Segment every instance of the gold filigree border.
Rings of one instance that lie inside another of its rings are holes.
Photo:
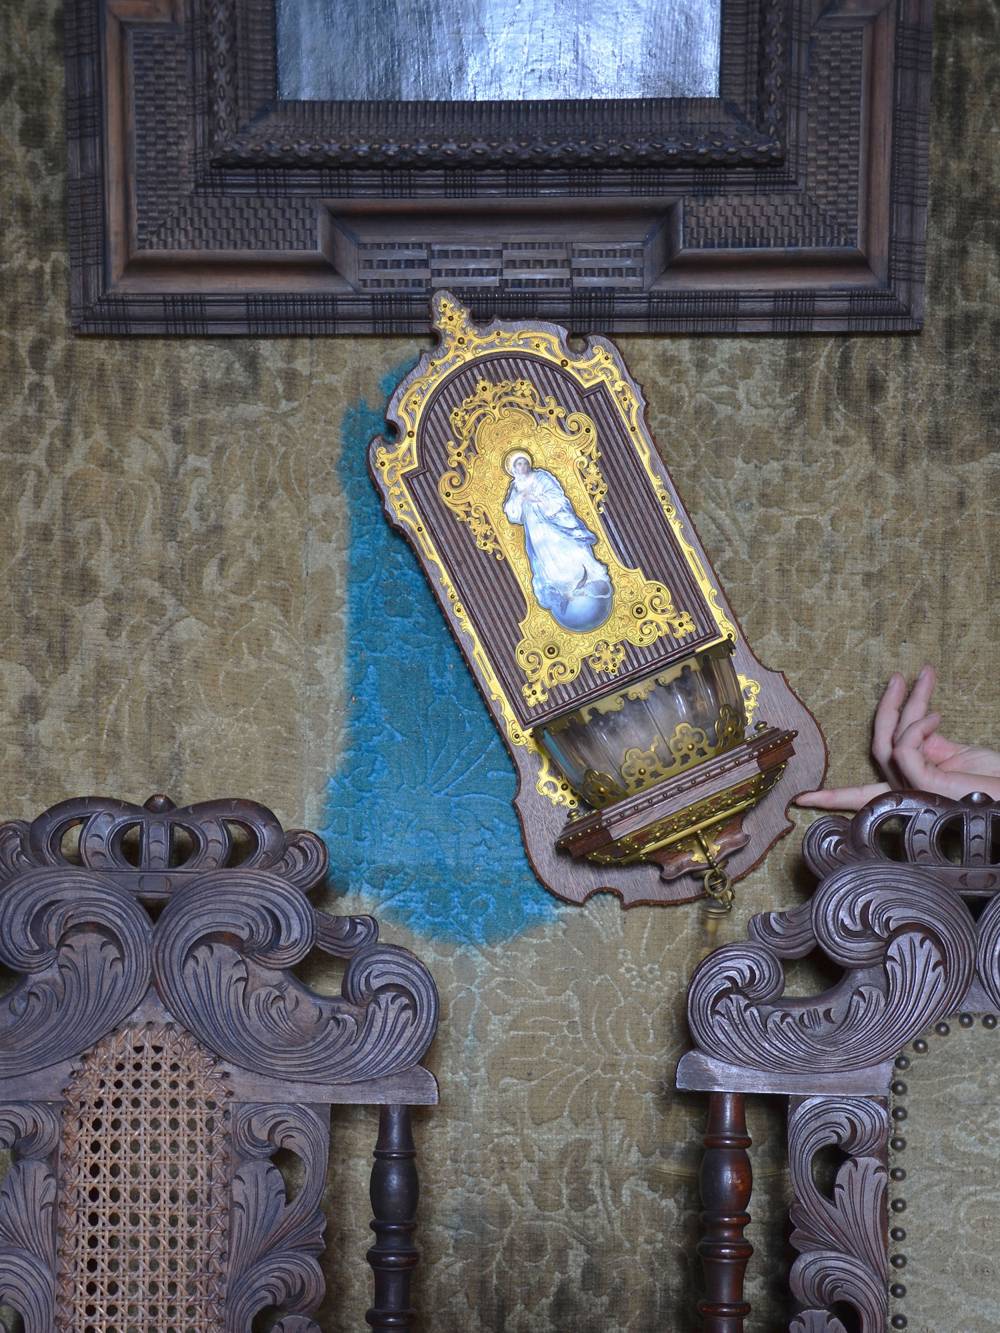
[[[375,465],[383,477],[387,501],[397,524],[408,531],[428,567],[434,568],[458,624],[471,647],[471,656],[503,720],[509,743],[530,749],[541,763],[536,789],[554,803],[572,808],[578,803],[567,782],[556,772],[530,731],[520,724],[454,586],[450,576],[415,507],[405,477],[417,467],[417,430],[431,397],[444,380],[471,361],[494,352],[520,352],[551,363],[569,372],[584,389],[603,383],[609,388],[611,399],[629,434],[651,485],[693,575],[710,608],[722,638],[737,641],[737,630],[719,606],[719,595],[689,539],[670,496],[654,470],[650,444],[642,419],[640,402],[613,347],[602,338],[591,338],[582,354],[570,353],[561,334],[524,323],[492,323],[481,330],[472,323],[470,312],[446,293],[438,293],[433,300],[433,325],[439,335],[439,344],[392,406],[401,433],[397,444],[373,440]]]
[[[526,678],[521,692],[529,703],[545,702],[550,688],[576,679],[585,661],[595,671],[615,675],[625,656],[625,644],[648,645],[667,635],[679,641],[696,631],[690,612],[676,608],[669,588],[621,562],[603,527],[602,514],[607,485],[601,472],[595,424],[584,412],[570,413],[527,380],[482,380],[450,417],[457,440],[450,443],[447,471],[440,477],[437,490],[445,506],[470,529],[480,550],[506,562],[526,603],[515,656]],[[592,536],[594,558],[602,565],[612,588],[611,609],[596,628],[568,630],[536,600],[532,587],[532,573],[522,535],[507,521],[503,507],[512,482],[507,467],[509,456],[518,452],[554,476]]]

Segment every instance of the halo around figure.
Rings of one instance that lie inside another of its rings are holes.
[[[526,451],[522,449],[513,449],[506,454],[503,461],[503,465],[504,469],[508,475],[514,476],[514,464],[520,457],[526,460],[530,468],[534,467],[532,456]]]

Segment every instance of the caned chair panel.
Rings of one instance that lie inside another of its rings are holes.
[[[60,1186],[57,1211],[56,1329],[61,1333],[98,1333],[118,1325],[177,1333],[215,1333],[223,1328],[226,1289],[231,1145],[229,1091],[221,1064],[177,1025],[148,1023],[112,1034],[87,1053],[65,1089],[61,1120]]]
[[[276,1333],[319,1333],[312,1317],[322,1298],[323,1192],[329,1160],[329,1106],[342,1102],[378,1104],[382,1109],[372,1177],[374,1302],[366,1317],[373,1329],[406,1329],[415,1319],[409,1298],[417,1185],[408,1107],[437,1100],[436,1082],[420,1062],[437,1029],[437,997],[432,978],[412,953],[380,942],[371,917],[331,917],[312,907],[308,895],[326,873],[326,853],[315,834],[283,830],[270,810],[233,799],[178,809],[161,796],[142,807],[96,798],[65,802],[33,821],[0,825],[0,961],[21,977],[0,1002],[0,1147],[11,1150],[11,1165],[0,1189],[0,1306],[12,1307],[29,1333],[247,1333],[260,1310],[279,1311]],[[318,996],[290,972],[315,949],[345,960],[341,996]],[[273,1157],[286,1149],[302,1161],[303,1184],[291,1199]]]

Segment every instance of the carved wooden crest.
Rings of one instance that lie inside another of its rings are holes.
[[[275,1327],[286,1333],[319,1333],[310,1316],[322,1298],[323,1194],[327,1168],[329,1103],[342,1101],[407,1104],[436,1102],[436,1081],[419,1063],[437,1028],[438,996],[427,968],[406,950],[381,943],[372,917],[330,917],[314,908],[307,897],[326,872],[326,850],[314,833],[284,830],[269,809],[244,800],[216,801],[180,809],[156,796],[143,807],[96,797],[64,802],[34,820],[0,826],[0,960],[22,978],[0,1001],[0,1146],[13,1152],[13,1165],[0,1190],[0,1303],[18,1310],[29,1333],[107,1333],[136,1326],[245,1333],[259,1310],[275,1305],[288,1313]],[[291,971],[315,949],[346,960],[340,996],[318,995]],[[271,1158],[287,1148],[305,1164],[305,1184],[290,1201]]]
[[[958,801],[917,792],[894,792],[878,798],[853,818],[822,816],[811,825],[804,842],[805,859],[821,880],[811,899],[797,908],[753,917],[745,941],[719,948],[698,965],[688,991],[688,1020],[695,1047],[678,1064],[677,1086],[710,1091],[716,1122],[725,1112],[729,1133],[708,1140],[703,1178],[708,1234],[701,1244],[710,1291],[703,1312],[724,1305],[733,1318],[725,1327],[739,1333],[750,1308],[742,1299],[742,1273],[751,1250],[745,1247],[736,1273],[731,1261],[733,1239],[747,1223],[748,1186],[734,1201],[720,1172],[749,1169],[742,1103],[745,1092],[781,1092],[789,1097],[789,1162],[794,1192],[792,1245],[800,1253],[790,1273],[791,1292],[802,1308],[789,1333],[844,1333],[835,1309],[851,1307],[863,1333],[883,1333],[888,1313],[887,1159],[891,1128],[887,1102],[896,1056],[931,1024],[946,1032],[945,1017],[1000,1008],[1000,862],[993,830],[1000,819],[1000,805],[977,793]],[[818,952],[842,971],[839,979],[819,995],[786,996],[784,962]],[[845,1154],[829,1199],[816,1188],[812,1168],[817,1152],[832,1145]],[[987,900],[977,918],[968,899]]]

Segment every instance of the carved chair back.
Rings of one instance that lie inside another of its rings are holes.
[[[159,795],[142,806],[86,797],[52,807],[34,821],[0,824],[0,962],[15,973],[14,987],[0,997],[0,1147],[11,1150],[11,1165],[0,1189],[0,1305],[15,1309],[27,1333],[247,1333],[262,1310],[276,1316],[275,1333],[319,1333],[312,1316],[322,1299],[323,1203],[332,1103],[369,1103],[382,1108],[372,1179],[375,1298],[366,1318],[373,1329],[410,1328],[409,1276],[418,1256],[412,1240],[418,1191],[408,1107],[437,1102],[436,1080],[420,1063],[437,1029],[438,997],[429,971],[409,951],[381,943],[372,917],[330,917],[312,906],[308,894],[326,874],[326,850],[314,833],[284,830],[271,811],[247,800],[220,800],[179,809]],[[316,995],[291,971],[315,950],[345,960],[340,996]],[[274,1158],[282,1149],[300,1158],[303,1183],[291,1199]]]
[[[973,1013],[1000,1009],[1000,805],[977,793],[956,801],[923,793],[902,792],[879,797],[852,819],[829,815],[812,823],[802,844],[805,860],[821,880],[811,899],[795,909],[753,917],[745,941],[717,949],[698,966],[688,990],[688,1019],[695,1046],[678,1064],[677,1085],[711,1094],[701,1178],[704,1234],[699,1246],[705,1272],[706,1297],[699,1305],[704,1333],[742,1333],[750,1308],[743,1295],[744,1274],[753,1250],[742,1233],[750,1220],[751,1172],[744,1100],[747,1093],[784,1094],[788,1104],[788,1163],[793,1194],[791,1243],[798,1254],[788,1279],[798,1311],[789,1326],[792,1333],[845,1333],[844,1315],[863,1333],[906,1327],[906,1317],[888,1306],[904,1289],[889,1276],[906,1258],[889,1250],[902,1236],[898,1224],[888,1227],[889,1144],[897,1146],[888,1099],[908,1061],[898,1053],[926,1029],[958,1011],[965,1026]],[[818,996],[786,997],[784,963],[818,951],[843,970],[838,982]],[[813,1171],[816,1155],[832,1147],[843,1156],[829,1197],[818,1188]]]

